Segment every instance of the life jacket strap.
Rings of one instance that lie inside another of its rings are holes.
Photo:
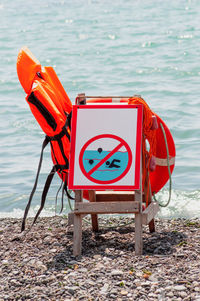
[[[65,154],[65,153],[62,139],[65,135],[68,139],[70,143],[70,135],[67,129],[68,127],[70,130],[71,126],[71,118],[72,114],[71,111],[69,115],[68,113],[67,116],[65,124],[62,129],[60,133],[56,135],[52,136],[48,136],[49,139],[51,144],[51,148],[54,156],[54,158],[58,166],[58,170],[63,171],[61,170],[68,169],[69,169],[69,161]],[[56,157],[53,146],[52,141],[57,141],[63,158],[65,162],[65,165],[60,165],[57,160]]]
[[[44,208],[45,203],[47,194],[49,190],[51,183],[56,172],[56,169],[54,165],[48,176],[46,180],[42,195],[41,200],[41,204],[39,209],[36,215],[32,224],[32,226],[34,225],[43,208]]]
[[[43,157],[43,153],[45,148],[49,142],[49,138],[46,136],[43,142],[41,151],[40,158],[38,166],[38,168],[34,185],[30,195],[29,200],[25,209],[24,215],[21,228],[21,231],[24,231],[25,227],[26,218],[28,214],[30,207],[32,199],[37,187],[39,175],[41,169]]]
[[[51,141],[55,141],[60,140],[65,134],[70,142],[70,135],[67,130],[68,126],[70,130],[71,128],[71,122],[72,112],[69,113],[71,114],[67,114],[67,116],[65,124],[62,129],[60,133],[56,135],[52,136],[48,136]]]

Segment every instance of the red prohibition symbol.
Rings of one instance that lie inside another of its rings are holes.
[[[79,158],[79,162],[80,168],[85,177],[92,182],[99,184],[111,184],[116,182],[122,179],[128,172],[131,166],[132,162],[132,153],[130,148],[128,144],[123,139],[118,136],[110,134],[101,134],[103,135],[98,135],[90,139],[85,143],[80,152]],[[103,146],[96,149],[91,144],[98,142],[99,145],[102,145],[104,137],[113,142],[116,146],[110,150],[104,150]]]

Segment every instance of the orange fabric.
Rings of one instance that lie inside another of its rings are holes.
[[[38,61],[27,47],[23,47],[19,52],[17,60],[17,72],[19,80],[24,90],[27,94],[29,93],[32,87],[33,81],[35,77],[36,73],[41,71],[41,66],[39,61]]]
[[[59,105],[61,105],[64,111],[69,114],[70,113],[72,108],[72,104],[60,81],[56,73],[53,68],[53,67],[48,66],[50,67],[43,67],[41,73],[41,74],[45,81],[46,82],[56,91],[58,99],[59,99]]]
[[[66,116],[63,104],[60,100],[60,97],[59,90],[57,90],[47,82],[45,80],[38,78],[38,79],[34,81],[34,86],[32,90],[33,92],[35,89],[35,83],[40,83],[40,84],[45,91],[50,97],[52,99],[53,105],[57,106],[56,107],[56,111],[57,109],[59,112],[63,117],[63,119],[66,119]]]
[[[149,107],[145,101],[139,96],[135,96],[131,98],[130,98],[128,102],[128,104],[142,104],[143,106],[143,135],[142,140],[143,138],[142,149],[142,155],[143,159],[142,174],[143,176],[142,181],[143,188],[144,190],[145,181],[150,171],[149,166],[151,158],[155,153],[156,145],[156,134],[155,130],[151,130],[153,120],[152,117],[154,114]],[[145,198],[146,200],[146,206],[148,206],[149,196],[149,182],[148,180],[147,187],[147,194]],[[150,147],[148,151],[147,149],[147,145],[146,147],[147,141],[146,141],[147,139]]]

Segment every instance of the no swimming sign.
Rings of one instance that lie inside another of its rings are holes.
[[[69,179],[68,183],[69,189],[92,189],[99,190],[103,189],[128,190],[135,190],[140,188],[140,173],[141,151],[142,121],[142,105],[118,105],[74,105],[72,113],[72,124]]]

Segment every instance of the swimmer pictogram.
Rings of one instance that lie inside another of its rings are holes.
[[[98,135],[90,139],[85,143],[80,152],[79,158],[79,162],[80,168],[84,176],[91,181],[95,183],[102,184],[111,184],[116,182],[123,178],[128,172],[131,166],[132,162],[132,153],[130,148],[126,141],[120,137],[115,135],[109,134],[101,134],[103,135]]]

